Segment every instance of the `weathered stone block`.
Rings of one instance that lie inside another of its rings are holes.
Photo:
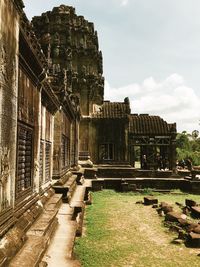
[[[184,214],[189,215],[190,213],[190,208],[186,207],[185,208],[184,206],[182,210]]]
[[[195,228],[196,228],[200,225],[196,223],[189,223],[189,224],[186,229],[188,233],[189,232],[193,232]]]
[[[197,203],[193,200],[189,199],[185,199],[185,202],[186,206],[191,207],[193,206],[197,206]]]
[[[188,237],[188,244],[192,247],[200,248],[200,234],[199,234],[192,232],[191,232]]]
[[[178,220],[179,224],[183,227],[186,227],[190,225],[190,222],[186,219],[181,219],[183,218],[179,219]]]
[[[173,207],[167,203],[165,202],[161,202],[160,206],[162,210],[163,210],[165,214],[169,212],[172,212],[173,211]]]
[[[183,229],[181,227],[171,222],[170,221],[169,230],[171,231],[180,233],[179,232]]]
[[[151,196],[147,197],[144,197],[144,205],[149,205],[158,204],[158,199],[155,198]]]
[[[200,225],[199,225],[193,229],[193,232],[199,234],[200,234]]]
[[[179,222],[180,219],[186,219],[182,216],[185,215],[180,213],[174,212],[168,212],[165,217],[165,220],[168,221],[175,222]]]
[[[192,215],[197,218],[200,218],[200,206],[193,206],[195,207],[191,207]]]
[[[160,217],[164,217],[165,216],[164,211],[160,208],[157,209],[158,214]]]
[[[153,204],[152,208],[156,208],[154,209],[158,208],[158,205],[157,204]]]

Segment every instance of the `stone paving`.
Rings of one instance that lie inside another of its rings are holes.
[[[72,259],[73,257],[73,248],[76,235],[76,231],[77,225],[76,221],[71,220],[73,212],[73,208],[70,208],[69,204],[67,203],[63,203],[59,211],[57,216],[58,218],[58,226],[56,231],[52,239],[48,249],[45,254],[43,258],[43,261],[47,263],[49,267],[61,266],[64,267],[80,266],[80,264],[76,261]]]

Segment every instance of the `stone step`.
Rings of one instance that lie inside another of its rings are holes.
[[[66,200],[64,201],[69,202],[72,196],[77,184],[76,179],[77,179],[77,175],[71,175],[68,179],[64,184],[62,182],[58,181],[53,185],[53,187],[56,193],[62,194],[63,196],[63,200]]]
[[[58,209],[60,206],[62,202],[62,194],[54,194],[45,205],[44,209],[48,211]]]
[[[75,190],[70,202],[70,207],[74,208],[76,207],[80,208],[84,207],[85,203],[84,205],[84,200],[86,189],[86,187],[82,185],[78,185],[76,188],[76,190]]]

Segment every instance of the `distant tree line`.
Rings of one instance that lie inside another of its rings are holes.
[[[193,134],[190,134],[185,131],[182,132],[177,134],[177,149],[176,147],[177,155],[177,160],[181,162],[181,161],[189,159],[191,160],[193,165],[200,165],[200,142],[199,131],[195,130],[191,133]]]

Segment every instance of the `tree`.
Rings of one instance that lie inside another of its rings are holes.
[[[192,160],[193,165],[200,165],[200,144],[199,131],[195,130],[191,133],[193,134],[190,134],[185,131],[182,132],[177,134],[177,159],[180,160],[184,159],[188,159],[188,158]]]
[[[196,140],[197,139],[199,135],[199,131],[198,130],[194,130],[192,133],[192,137]]]

